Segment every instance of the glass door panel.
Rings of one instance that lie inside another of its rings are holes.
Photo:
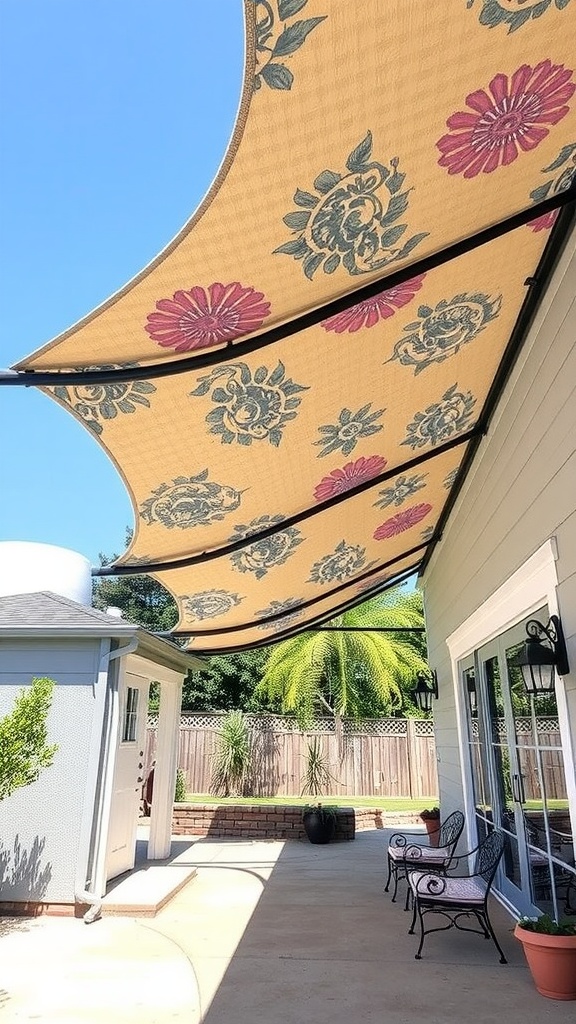
[[[500,876],[498,888],[515,906],[527,913],[531,908],[531,892],[529,871],[524,838],[524,820],[521,798],[521,774],[518,762],[508,672],[502,644],[497,640],[478,651],[480,678],[485,694],[484,706],[486,718],[486,733],[489,738],[488,749],[489,783],[492,794],[494,823],[503,834],[505,842],[504,852],[499,872]]]
[[[494,826],[504,834],[505,848],[496,886],[519,912],[533,915],[540,910],[559,918],[566,914],[576,916],[576,869],[555,694],[532,697],[527,696],[515,658],[526,638],[524,621],[486,645],[460,666],[467,711],[469,752],[479,838]],[[543,608],[535,617],[547,622],[547,611]]]

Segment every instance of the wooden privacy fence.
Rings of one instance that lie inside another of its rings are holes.
[[[247,715],[252,737],[252,768],[246,786],[246,796],[299,796],[302,790],[308,744],[314,736],[318,736],[335,780],[324,795],[424,797],[434,796],[438,791],[435,742],[432,721],[412,719],[376,719],[358,723],[344,720],[341,740],[337,737],[333,719],[318,719],[306,733],[300,732],[293,720],[273,715]],[[194,714],[181,716],[178,766],[185,772],[188,793],[206,794],[210,792],[211,758],[224,714]],[[156,720],[151,718],[147,727],[146,765],[154,759],[156,744]]]

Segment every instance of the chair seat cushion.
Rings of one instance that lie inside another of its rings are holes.
[[[434,864],[432,865],[446,866],[450,859],[450,849],[446,847],[435,848],[426,846],[420,846],[416,844],[412,844],[405,847],[388,846],[388,855],[392,861],[399,862],[417,863],[421,865]]]
[[[458,903],[464,903],[479,905],[483,903],[486,892],[486,885],[478,878],[462,877],[451,877],[445,878],[429,873],[418,871],[411,871],[409,875],[409,883],[413,893],[418,896],[421,902],[429,899],[435,902]],[[431,892],[427,888],[429,879],[432,886]],[[434,884],[438,884],[438,891],[434,893]]]

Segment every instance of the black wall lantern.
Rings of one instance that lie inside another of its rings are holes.
[[[565,642],[560,619],[553,614],[546,625],[535,619],[529,620],[526,626],[528,638],[525,642],[524,649],[515,659],[515,664],[521,668],[526,690],[530,695],[554,691],[555,671],[560,675],[566,675],[569,670]]]
[[[432,698],[438,699],[438,684],[436,671],[432,671],[430,679],[423,675],[418,675],[416,681],[415,694],[418,705],[423,712],[430,712],[432,709]]]

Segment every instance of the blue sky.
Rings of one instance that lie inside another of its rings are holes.
[[[0,7],[0,309],[0,367],[6,367],[68,327],[131,278],[172,238],[201,200],[217,171],[232,131],[242,84],[244,40],[241,0],[100,0],[96,3],[61,0],[2,0]],[[71,416],[33,388],[1,388],[0,393],[0,540],[26,540],[56,544],[76,550],[97,564],[99,552],[123,551],[125,527],[134,521],[129,500],[115,469],[92,437]]]

